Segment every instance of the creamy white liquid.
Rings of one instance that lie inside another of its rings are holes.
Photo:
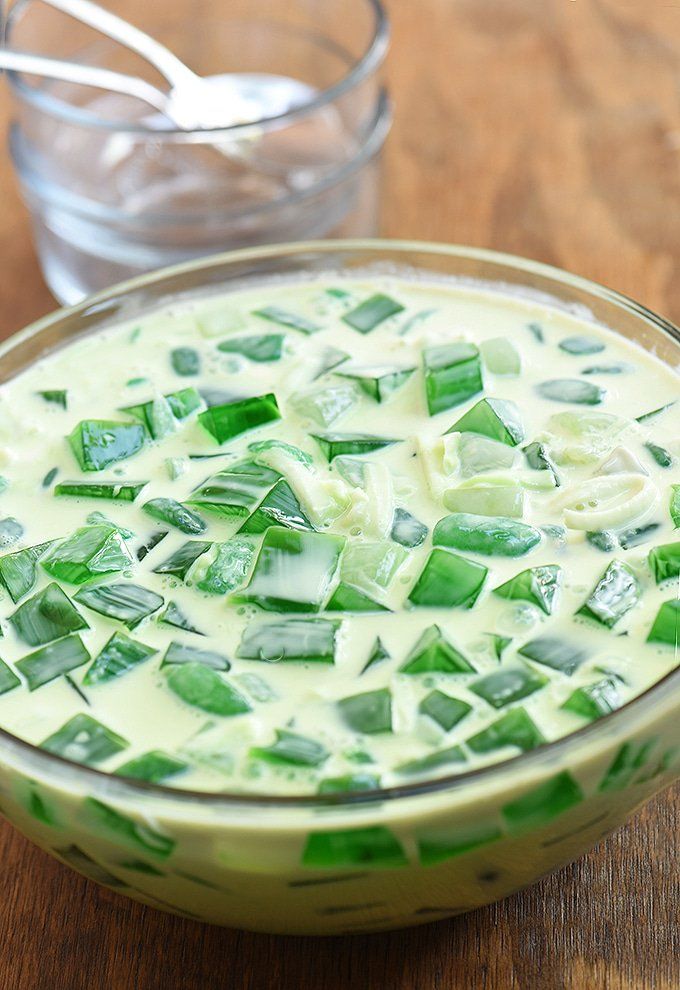
[[[601,667],[617,675],[621,704],[645,690],[678,664],[674,648],[644,642],[661,604],[677,595],[678,580],[657,587],[646,561],[650,548],[677,541],[669,511],[672,484],[680,483],[680,414],[677,406],[642,424],[633,418],[679,398],[678,377],[665,364],[617,335],[564,312],[497,293],[387,278],[278,285],[170,307],[148,318],[95,334],[48,357],[0,389],[0,472],[10,483],[0,497],[0,516],[17,518],[25,532],[12,551],[71,535],[96,510],[136,535],[129,546],[136,547],[163,526],[141,510],[144,502],[163,495],[184,502],[198,485],[228,464],[229,457],[191,461],[188,455],[225,452],[245,459],[251,442],[274,437],[297,446],[314,458],[313,472],[301,467],[286,475],[304,510],[321,531],[342,534],[350,545],[387,539],[395,506],[403,506],[430,528],[426,543],[410,550],[387,590],[363,588],[394,611],[363,615],[327,615],[342,620],[334,664],[266,663],[235,658],[242,632],[250,623],[274,621],[279,616],[198,591],[193,585],[151,571],[190,537],[174,530],[126,575],[111,575],[108,582],[130,580],[177,603],[204,637],[174,629],[149,618],[133,631],[78,605],[90,626],[81,636],[93,659],[116,629],[159,651],[119,679],[83,689],[90,706],[62,676],[30,693],[24,685],[0,696],[0,726],[38,745],[77,713],[84,711],[130,742],[126,750],[99,765],[109,771],[146,751],[159,749],[188,761],[189,770],[169,782],[179,787],[314,793],[321,779],[368,771],[387,785],[411,779],[395,771],[400,764],[458,744],[467,759],[439,772],[454,772],[517,754],[513,747],[479,756],[466,748],[464,742],[510,709],[493,709],[469,688],[487,673],[518,666],[517,646],[543,635],[563,636],[585,648],[590,656],[571,676],[528,662],[550,682],[520,702],[548,741],[586,725],[585,719],[560,707],[576,688],[602,680]],[[443,458],[437,439],[484,396],[514,401],[520,409],[526,440],[510,451],[508,468],[491,473],[511,485],[519,483],[523,522],[566,527],[564,543],[545,535],[538,547],[519,558],[468,556],[490,568],[485,587],[473,608],[410,608],[406,600],[431,551],[431,530],[450,511],[447,492],[466,484],[452,440]],[[225,390],[236,398],[275,392],[283,418],[219,447],[193,414],[170,435],[102,472],[82,473],[65,438],[81,419],[127,420],[119,408],[191,386]],[[478,345],[497,337],[512,341],[521,358],[521,374],[499,375],[484,367],[484,393],[431,417],[424,402],[422,348],[461,339]],[[228,655],[233,666],[223,677],[250,701],[252,712],[222,719],[185,703],[168,690],[160,659],[172,640]],[[355,404],[328,427],[297,414],[299,393],[348,383],[332,371],[313,381],[321,356],[330,346],[350,353],[352,366],[393,366],[419,369],[383,404],[357,390]],[[370,433],[403,441],[364,457],[378,468],[379,495],[351,488],[328,464],[310,432]],[[614,557],[634,571],[642,589],[641,600],[611,630],[574,616]],[[609,480],[609,515],[595,521],[607,530],[659,522],[647,543],[606,554],[586,542],[581,512],[593,491],[581,487],[594,476]],[[477,670],[470,674],[406,675],[398,671],[423,631],[435,622]],[[560,564],[564,576],[552,616],[527,602],[503,600],[491,591],[526,568]],[[391,689],[393,731],[365,737],[351,730],[336,709],[338,699],[385,687]],[[322,743],[331,755],[317,768],[276,767],[250,756],[251,747],[268,747],[282,728]],[[56,481],[149,480],[135,503],[56,497],[41,481],[56,466]],[[285,332],[284,357],[269,364],[218,352],[217,344],[231,336]],[[405,308],[365,335],[342,323],[341,315],[377,291],[387,293]],[[581,379],[607,389],[604,401],[594,407],[541,399],[535,386],[559,378]],[[418,712],[418,704],[434,687],[473,706],[473,711],[448,732]],[[560,488],[543,487],[545,472],[530,471],[520,447],[539,438],[559,468]],[[251,314],[265,305],[277,305],[323,326],[309,337]],[[17,638],[7,618],[16,608],[6,592],[0,604],[3,633],[0,655],[10,666],[32,650]],[[564,414],[612,416],[611,429],[586,437],[570,434]],[[187,345],[200,352],[202,371],[197,377],[179,377],[170,365],[170,350]],[[205,512],[207,531],[197,539],[224,542],[242,525]],[[583,334],[601,341],[606,349],[596,354],[567,354],[557,346],[562,339]],[[631,365],[627,373],[581,376],[584,367],[621,362]],[[378,635],[392,658],[361,673]],[[333,497],[349,499],[349,507],[330,523],[319,507]],[[68,389],[68,410],[45,402],[38,390]],[[661,468],[643,445],[647,440],[668,450],[674,461]],[[500,662],[490,647],[489,632],[513,638]],[[276,698],[259,702],[249,674],[264,680]],[[38,565],[38,581],[27,598],[53,580]],[[179,477],[170,480],[166,459],[179,459]],[[543,343],[526,327],[531,322],[543,327]],[[83,665],[70,675],[78,686],[89,665]],[[356,752],[368,753],[372,763],[356,763]],[[345,289],[346,297],[328,295],[327,287]],[[61,584],[71,598],[78,588]]]

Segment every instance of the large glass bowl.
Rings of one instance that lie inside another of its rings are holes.
[[[453,776],[372,792],[312,797],[195,793],[113,777],[44,752],[5,732],[0,732],[0,809],[29,839],[88,877],[150,905],[209,922],[265,932],[327,934],[399,928],[465,912],[505,896],[579,856],[626,820],[639,805],[680,776],[680,670],[675,669],[656,685],[614,713],[565,738],[497,765]],[[110,289],[72,309],[58,311],[11,338],[0,347],[0,382],[8,379],[46,353],[104,325],[145,313],[173,297],[200,296],[286,273],[419,270],[469,280],[482,280],[498,292],[540,294],[547,305],[585,312],[674,366],[680,366],[680,332],[667,321],[612,291],[544,265],[482,250],[415,243],[342,241],[245,250],[163,271]]]

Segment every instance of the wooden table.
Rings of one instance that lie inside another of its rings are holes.
[[[680,89],[680,4],[605,0],[391,0],[394,29],[390,74],[398,115],[386,158],[384,234],[491,246],[544,260],[612,285],[680,322]],[[349,990],[676,990],[680,983],[680,881],[677,867],[680,795],[677,789],[654,800],[630,824],[577,863],[504,902],[453,920],[389,935],[319,940],[267,937],[209,928],[138,906],[79,877],[35,849],[6,825],[0,827],[0,990]],[[54,307],[33,255],[27,218],[15,192],[6,155],[0,159],[0,333],[5,335]],[[0,114],[7,116],[7,93],[1,93]]]

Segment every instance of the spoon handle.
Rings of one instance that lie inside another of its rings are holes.
[[[54,59],[42,56],[0,47],[0,69],[36,75],[115,92],[137,98],[167,115],[168,105],[168,98],[163,92],[144,80],[103,68]]]
[[[86,24],[138,54],[156,68],[174,88],[183,83],[195,83],[197,76],[179,58],[162,44],[127,21],[89,0],[42,0],[48,5]]]

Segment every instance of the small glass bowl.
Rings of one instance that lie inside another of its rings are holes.
[[[459,914],[500,899],[578,857],[627,820],[640,805],[680,776],[680,668],[676,668],[645,692],[616,711],[563,738],[500,763],[451,776],[373,791],[308,796],[195,792],[113,776],[48,753],[0,729],[0,806],[4,815],[34,842],[84,875],[138,901],[197,920],[264,932],[327,935],[401,928]],[[680,331],[667,321],[615,292],[545,265],[480,249],[394,241],[335,241],[243,250],[136,279],[45,318],[0,345],[0,383],[54,350],[91,331],[159,309],[171,299],[186,300],[306,273],[370,275],[371,271],[442,276],[511,296],[529,292],[544,305],[588,316],[634,341],[673,368],[680,368]]]
[[[157,268],[233,248],[316,237],[371,236],[378,232],[379,156],[391,122],[391,111],[379,74],[388,43],[387,21],[379,0],[265,0],[257,4],[219,0],[207,9],[196,0],[185,0],[171,21],[161,5],[117,4],[116,10],[164,43],[202,76],[232,72],[248,86],[268,86],[270,114],[253,124],[189,131],[179,130],[137,100],[80,86],[10,74],[15,104],[9,143],[21,190],[32,217],[35,239],[46,281],[59,301],[71,304],[111,284]],[[11,9],[5,33],[13,47],[97,65],[140,76],[160,87],[168,86],[143,59],[44,4],[22,0]],[[290,97],[295,106],[280,113]]]

